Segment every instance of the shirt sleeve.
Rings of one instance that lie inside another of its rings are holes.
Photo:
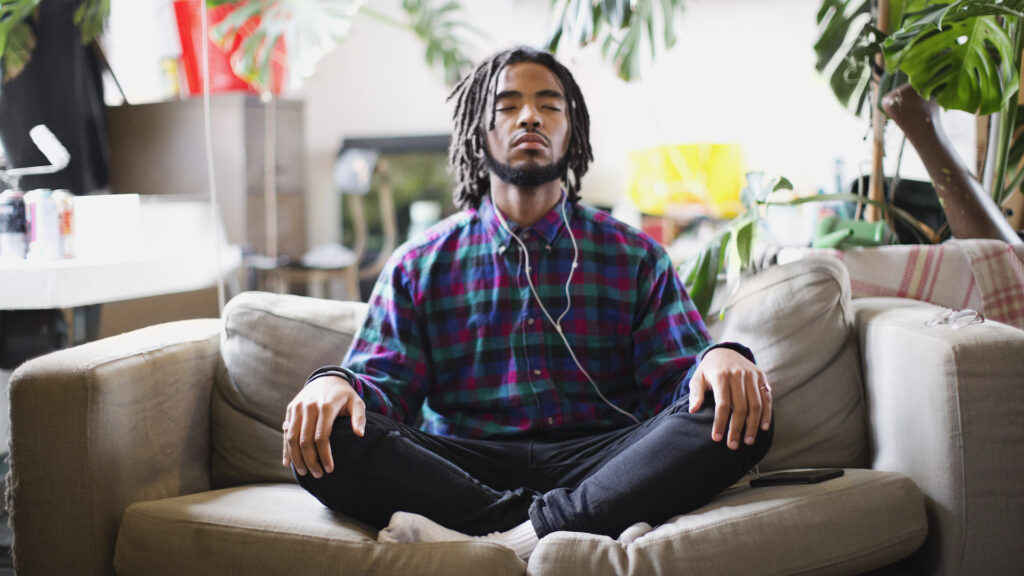
[[[635,379],[641,392],[640,412],[648,416],[654,415],[689,394],[689,383],[698,363],[706,353],[715,348],[726,347],[741,353],[753,363],[755,359],[751,351],[741,344],[733,342],[713,343],[700,315],[687,293],[666,252],[656,244],[650,255],[641,267],[638,280],[639,305],[634,319],[633,342],[633,362]]]
[[[411,283],[400,262],[387,266],[378,280],[370,299],[367,318],[352,343],[345,358],[340,366],[325,366],[313,372],[307,380],[307,384],[319,376],[333,374],[346,378],[364,401],[367,409],[412,425],[417,419],[423,400],[429,392],[432,375],[429,369],[422,328],[419,323],[413,303]]]

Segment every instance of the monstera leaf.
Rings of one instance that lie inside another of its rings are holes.
[[[949,4],[934,4],[915,14],[907,14],[909,22],[889,37],[883,45],[887,70],[904,72],[917,92],[926,99],[934,98],[942,108],[962,110],[971,113],[989,114],[999,111],[1017,89],[1019,81],[1012,40],[1008,32],[993,15],[974,15],[963,8],[978,2],[957,2]],[[985,9],[979,6],[973,10]]]
[[[429,64],[443,66],[449,84],[454,83],[472,63],[462,50],[461,33],[471,29],[454,18],[462,10],[457,0],[403,0],[401,6],[409,21],[403,22],[365,8],[366,0],[207,0],[207,6],[234,5],[233,11],[212,29],[211,36],[221,45],[232,45],[238,37],[241,41],[231,60],[233,70],[241,78],[257,87],[266,89],[271,87],[274,49],[283,39],[287,52],[289,86],[296,86],[313,73],[317,64],[347,36],[356,14],[361,12],[386,23],[415,33],[426,44],[426,58]]]
[[[878,48],[876,29],[872,24],[870,0],[823,0],[817,16],[817,20],[821,33],[814,47],[817,57],[816,68],[828,81],[835,95],[844,106],[859,115],[866,97],[872,70],[869,61]]]
[[[288,54],[288,86],[296,86],[313,72],[317,63],[347,35],[353,19],[365,0],[305,0],[300,2],[277,0],[207,0],[207,6],[233,5],[232,11],[210,30],[211,39],[223,46],[230,46],[239,41],[238,47],[231,55],[232,69],[240,78],[261,89],[271,89],[273,81],[272,65],[276,49],[283,40]]]
[[[841,103],[856,114],[860,114],[868,93],[873,68],[872,61],[881,50],[886,35],[881,32],[872,18],[871,0],[823,0],[818,12],[819,38],[814,47],[817,58],[816,69],[827,78],[834,93]],[[889,30],[898,30],[910,18],[929,4],[928,0],[891,0]],[[904,83],[905,79],[899,74],[883,74],[880,81],[884,92],[889,88]]]

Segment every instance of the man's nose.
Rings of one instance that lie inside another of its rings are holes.
[[[540,126],[541,122],[541,118],[536,108],[531,104],[526,104],[521,110],[519,121],[519,125],[523,128],[536,128]]]

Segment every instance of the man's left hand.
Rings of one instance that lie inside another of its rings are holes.
[[[716,405],[711,437],[715,442],[722,441],[728,423],[728,447],[734,451],[739,448],[740,437],[746,428],[746,435],[743,441],[748,445],[753,445],[758,428],[765,431],[769,429],[772,417],[772,401],[771,388],[763,372],[740,353],[728,348],[715,348],[704,356],[690,381],[690,413],[696,412],[702,405],[705,393],[709,389],[713,391]]]

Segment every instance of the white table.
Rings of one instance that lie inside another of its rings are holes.
[[[73,259],[48,262],[28,261],[0,261],[0,310],[61,309],[197,290],[215,285],[217,280],[216,263],[210,253],[202,255],[132,259],[120,261],[82,260]],[[227,274],[241,266],[241,250],[236,246],[227,246],[222,251],[220,266],[222,273]]]
[[[108,195],[75,197],[76,245],[82,258],[50,261],[0,260],[0,310],[80,309],[85,306],[192,291],[215,286],[219,277],[226,277],[242,266],[241,247],[225,245],[223,225],[212,226],[209,206],[205,201],[185,198],[145,197],[134,195]],[[216,246],[220,246],[220,258],[215,258]],[[80,339],[72,337],[72,343],[78,343]]]

